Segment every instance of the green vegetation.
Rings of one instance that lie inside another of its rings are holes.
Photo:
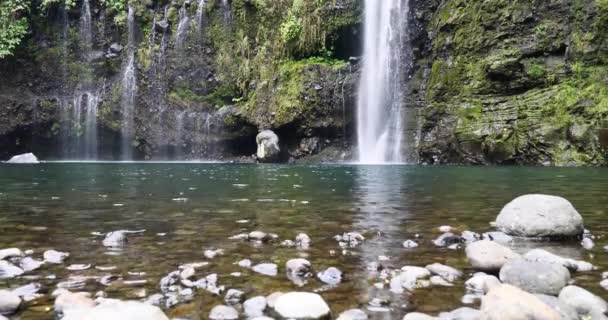
[[[2,0],[0,3],[0,58],[3,58],[12,54],[17,46],[20,44],[23,38],[27,33],[29,26],[27,15],[30,9],[30,5],[29,0]]]

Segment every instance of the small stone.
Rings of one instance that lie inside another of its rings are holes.
[[[470,231],[466,230],[461,233],[461,238],[464,239],[465,243],[471,243],[477,241],[481,239],[481,236],[477,233]]]
[[[351,309],[340,313],[340,314],[337,319],[338,320],[366,320],[368,319],[368,315],[363,311],[359,309]]]
[[[454,268],[444,265],[438,263],[434,263],[430,265],[427,265],[425,268],[427,269],[433,274],[440,276],[444,279],[449,282],[453,282],[458,279],[462,276],[462,272]]]
[[[13,292],[6,290],[0,290],[0,315],[11,315],[15,313],[19,308],[22,302],[21,298]]]
[[[446,225],[438,227],[438,230],[443,233],[451,232],[452,231],[452,227],[448,225]]]
[[[19,267],[25,272],[29,272],[40,268],[44,263],[44,261],[42,261],[36,260],[30,257],[25,257],[19,261]]]
[[[267,306],[266,298],[262,296],[258,296],[249,299],[244,302],[243,305],[244,312],[246,316],[251,318],[256,317],[263,316],[264,311]]]
[[[125,231],[123,230],[117,230],[119,231],[114,231],[107,233],[105,237],[102,241],[103,246],[108,247],[119,247],[124,246],[127,242],[127,236]]]
[[[91,265],[89,264],[73,264],[68,266],[67,265],[66,269],[72,271],[79,271],[86,270],[91,268]]]
[[[287,278],[291,280],[295,285],[301,286],[306,283],[306,278],[310,276],[311,264],[308,260],[304,259],[292,259],[287,261],[286,268]]]
[[[249,240],[258,241],[264,241],[269,240],[269,239],[268,235],[264,232],[260,231],[253,231],[248,234],[248,238]]]
[[[255,272],[265,275],[270,276],[276,276],[278,273],[278,268],[276,264],[270,263],[262,263],[254,266],[253,266],[252,270]]]
[[[16,248],[7,248],[9,249],[4,249],[0,250],[0,260],[3,260],[14,257],[19,257],[24,255],[24,254],[20,249]]]
[[[497,286],[501,284],[500,280],[496,277],[492,275],[488,275],[480,272],[473,275],[474,276],[465,282],[465,287],[467,292],[475,294],[484,295],[488,293],[492,289]]]
[[[318,273],[317,276],[321,281],[327,284],[331,285],[335,285],[339,284],[342,280],[342,272],[338,269],[334,267],[331,267],[327,269]]]
[[[0,260],[0,279],[9,279],[23,274],[24,270],[4,260]]]
[[[239,316],[237,310],[232,307],[227,306],[223,305],[218,305],[213,308],[210,313],[209,318],[211,320],[234,320],[238,319]]]
[[[226,294],[224,300],[228,305],[236,305],[242,302],[244,297],[244,292],[240,290],[234,289],[229,289]]]
[[[221,255],[225,252],[221,249],[217,249],[213,250],[214,249],[209,249],[204,251],[204,256],[209,259],[212,259],[218,255]]]
[[[447,247],[455,244],[459,244],[463,242],[465,240],[459,236],[449,232],[443,234],[434,240],[433,241],[434,245],[438,247]]]
[[[59,264],[63,263],[64,260],[68,258],[70,254],[65,252],[61,252],[54,250],[48,250],[43,253],[44,260],[49,263],[54,264]]]
[[[244,259],[240,261],[236,264],[240,267],[250,269],[252,265],[252,261],[248,259]]]
[[[291,292],[282,295],[277,299],[273,309],[283,318],[290,319],[321,319],[329,316],[330,312],[329,306],[327,304],[320,295],[314,293],[302,292]]]
[[[402,243],[403,247],[407,249],[411,249],[415,248],[419,246],[415,241],[411,240],[407,240]]]
[[[430,279],[430,283],[435,286],[453,286],[453,284],[447,281],[441,277],[439,276],[432,276]]]
[[[27,301],[31,301],[38,298],[42,296],[42,295],[37,293],[41,290],[41,285],[38,283],[31,283],[26,285],[25,285],[12,290],[12,293],[17,295],[27,302]]]
[[[586,250],[591,250],[593,249],[595,245],[592,239],[590,238],[583,238],[583,239],[581,242],[581,246]]]
[[[295,239],[295,244],[298,248],[305,249],[309,248],[311,243],[311,239],[308,235],[304,233],[301,233],[297,235]]]
[[[135,301],[122,301],[114,299],[105,299],[101,298],[97,306],[85,308],[72,308],[65,310],[63,320],[83,320],[81,319],[94,320],[118,319],[125,320],[138,320],[142,319],[151,320],[169,320],[159,307]]]

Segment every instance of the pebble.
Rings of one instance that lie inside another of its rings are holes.
[[[219,305],[214,307],[211,311],[209,315],[209,319],[212,320],[234,320],[238,319],[239,315],[238,316],[238,311],[232,307],[227,306],[223,305]]]
[[[19,267],[25,272],[29,272],[40,268],[44,263],[44,261],[36,260],[30,257],[25,257],[19,261]]]
[[[366,320],[368,319],[368,315],[362,310],[358,309],[351,309],[343,312],[339,314],[337,320]]]
[[[327,269],[318,273],[317,276],[322,282],[331,285],[338,285],[342,280],[342,272],[338,269],[334,267],[331,267]]]
[[[286,270],[287,278],[295,284],[299,286],[303,286],[306,282],[306,278],[311,277],[311,264],[308,260],[299,258],[301,259],[291,259],[286,262]]]
[[[309,248],[311,243],[311,239],[307,234],[303,233],[299,233],[296,237],[295,239],[295,243],[296,247],[303,249],[307,249]]]
[[[4,260],[0,260],[0,279],[7,279],[22,275],[25,272],[22,269]]]
[[[416,248],[419,246],[418,243],[412,240],[407,240],[403,242],[402,246],[407,249],[411,249]]]
[[[70,254],[65,252],[61,252],[54,250],[48,250],[43,253],[44,260],[49,263],[54,264],[60,264],[64,262],[64,260],[68,258]]]
[[[448,232],[441,235],[433,241],[433,244],[438,247],[447,247],[456,244],[460,244],[464,239],[459,236],[454,234],[450,232]]]
[[[439,276],[433,276],[429,279],[431,284],[437,286],[453,286],[453,284],[447,281],[441,277]]]
[[[224,253],[225,252],[221,249],[209,249],[204,251],[204,256],[209,259],[212,259],[218,255],[223,255]]]
[[[91,264],[73,264],[65,268],[71,271],[79,271],[86,270],[91,268]]]
[[[16,248],[6,248],[8,249],[4,249],[0,250],[0,260],[4,260],[9,258],[23,256],[24,254],[20,249]]]
[[[247,269],[251,268],[252,264],[252,261],[248,259],[244,259],[238,262],[237,263],[238,266],[243,268],[247,268]]]
[[[507,262],[500,271],[500,280],[504,283],[510,284],[531,293],[535,293],[551,295],[558,295],[561,289],[565,287],[570,280],[570,274],[568,270],[561,265],[552,263],[522,260],[524,259],[515,259]]]
[[[593,249],[595,245],[592,239],[590,238],[583,238],[582,242],[581,240],[581,245],[584,249],[588,250],[592,250]]]
[[[249,299],[244,302],[243,305],[244,312],[246,316],[252,318],[262,316],[267,306],[267,302],[265,297],[261,296],[257,296]]]
[[[224,298],[224,302],[228,305],[235,305],[239,304],[243,300],[244,296],[245,293],[243,291],[236,289],[229,289],[226,294]]]

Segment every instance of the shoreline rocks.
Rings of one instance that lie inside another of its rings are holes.
[[[307,319],[325,319],[329,317],[331,312],[329,307],[320,295],[314,293],[304,292],[290,292],[282,295],[277,298],[274,304],[274,311],[283,318],[288,319],[302,320]]]
[[[500,270],[507,261],[521,257],[509,248],[503,246],[496,242],[485,240],[481,240],[468,244],[465,250],[467,258],[474,269],[482,271],[487,271],[492,272]]]

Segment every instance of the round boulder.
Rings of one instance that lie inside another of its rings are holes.
[[[508,284],[504,284],[494,288],[486,295],[482,299],[479,319],[486,320],[527,320],[532,319],[541,320],[560,320],[560,315],[550,307],[535,296],[529,293]]]
[[[497,228],[507,234],[516,236],[529,237],[547,237],[551,238],[562,237],[570,237],[577,236],[583,233],[583,219],[569,201],[561,197],[546,195],[533,194],[518,197],[506,205],[501,211],[496,220],[496,224]]]
[[[468,244],[465,250],[466,255],[473,268],[483,271],[498,271],[508,260],[521,257],[509,248],[508,248],[501,245],[496,242],[487,240],[482,240]]]
[[[274,305],[274,309],[282,318],[291,319],[325,319],[330,317],[330,308],[320,295],[314,293],[304,292],[291,292],[282,295],[277,299]]]
[[[507,262],[500,270],[500,280],[504,283],[510,284],[532,293],[554,295],[558,295],[561,289],[567,285],[570,279],[570,274],[568,270],[561,265],[557,264],[538,261],[529,261],[522,259],[515,259]]]
[[[604,316],[608,311],[608,303],[600,297],[584,289],[577,286],[570,285],[564,288],[559,294],[558,299],[575,310],[582,319],[584,317],[592,319],[605,319]]]

